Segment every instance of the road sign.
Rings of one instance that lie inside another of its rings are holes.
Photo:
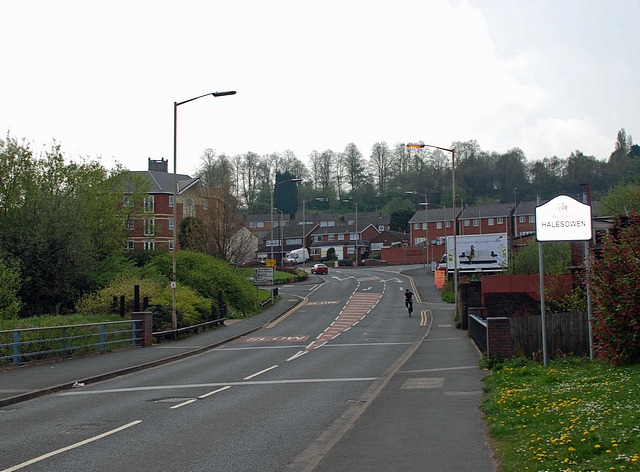
[[[275,268],[276,264],[276,259],[266,259],[265,264],[266,268],[267,267]]]
[[[254,270],[254,286],[272,286],[274,278],[274,267],[256,267]]]

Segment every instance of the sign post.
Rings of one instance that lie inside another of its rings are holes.
[[[587,241],[592,239],[592,222],[591,207],[567,195],[561,195],[540,206],[540,198],[538,198],[535,214],[536,218],[536,238],[538,242],[539,254],[540,291],[541,309],[541,322],[543,353],[543,365],[547,366],[547,355],[544,286],[544,270],[542,242],[569,241]]]

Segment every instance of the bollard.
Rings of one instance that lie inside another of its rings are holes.
[[[140,312],[140,286],[138,285],[134,285],[134,307],[133,311],[136,312]]]

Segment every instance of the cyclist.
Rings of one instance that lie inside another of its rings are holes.
[[[404,296],[405,306],[406,306],[409,313],[409,316],[412,316],[413,308],[413,298],[414,294],[407,288],[405,290]]]

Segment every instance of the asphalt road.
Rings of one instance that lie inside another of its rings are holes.
[[[310,470],[313,451],[329,447],[346,421],[356,421],[358,406],[372,399],[410,353],[414,352],[428,332],[427,319],[418,313],[409,319],[403,305],[402,293],[409,280],[394,270],[383,271],[361,268],[357,270],[330,270],[329,275],[311,279],[321,283],[309,283],[281,288],[282,297],[303,297],[303,302],[296,309],[258,332],[193,357],[92,385],[39,398],[16,405],[0,414],[0,470],[59,471],[114,471],[119,470],[174,471],[255,471]]]

